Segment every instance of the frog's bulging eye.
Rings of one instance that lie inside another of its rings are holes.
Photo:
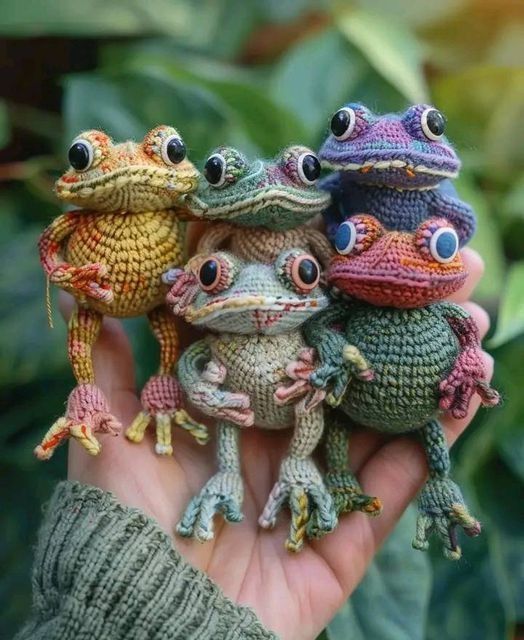
[[[199,280],[202,287],[205,291],[211,289],[216,285],[220,278],[220,270],[221,272],[220,263],[215,259],[207,259],[201,266],[199,270]]]
[[[275,264],[275,268],[279,278],[286,287],[290,287],[299,293],[305,294],[311,291],[317,287],[320,280],[321,270],[318,262],[313,256],[297,249],[293,249],[285,252],[279,256]]]
[[[346,221],[341,223],[336,232],[334,243],[337,252],[342,255],[348,255],[354,249],[357,238],[357,231],[355,225],[352,221]]]
[[[93,162],[94,154],[93,145],[87,139],[79,138],[73,142],[68,152],[68,159],[72,167],[77,171],[85,171],[90,168]]]
[[[238,268],[233,261],[226,256],[226,254],[217,253],[208,257],[206,257],[199,261],[195,274],[202,290],[208,293],[217,293],[230,287],[238,271]]]
[[[429,250],[433,258],[440,263],[447,263],[452,262],[457,255],[459,247],[459,240],[456,231],[450,227],[441,227],[436,230],[431,237],[429,243]]]
[[[440,140],[444,134],[446,121],[444,115],[436,109],[432,108],[426,108],[421,115],[421,125],[424,135],[431,140]]]
[[[176,135],[171,135],[162,142],[161,155],[164,162],[169,165],[176,165],[183,161],[186,156],[186,148],[184,143],[180,137]]]
[[[348,107],[344,107],[336,112],[332,117],[330,125],[331,132],[336,139],[340,141],[343,141],[349,138],[355,129],[356,121],[356,115],[354,110]]]
[[[297,169],[298,175],[302,182],[307,185],[313,185],[318,179],[320,177],[321,167],[320,163],[316,155],[309,153],[304,153],[298,158],[297,165]]]
[[[225,158],[219,154],[214,154],[207,159],[204,168],[204,176],[209,184],[215,187],[219,187],[225,184],[227,163]]]

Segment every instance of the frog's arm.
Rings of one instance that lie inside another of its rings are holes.
[[[233,235],[236,228],[228,223],[219,223],[217,224],[213,224],[202,236],[197,245],[197,253],[209,254],[214,252],[221,248],[222,248],[223,243]]]
[[[206,340],[200,340],[186,349],[178,361],[178,378],[190,402],[204,413],[212,417],[229,420],[240,426],[252,426],[254,421],[254,415],[250,407],[250,398],[244,393],[233,393],[222,389],[221,385],[225,380],[227,372],[224,366],[213,358],[210,346]]]
[[[461,247],[464,245],[472,238],[476,228],[476,220],[475,215],[471,207],[466,203],[459,199],[451,183],[443,185],[438,189],[431,191],[430,210],[432,215],[436,217],[442,217],[448,220],[455,228],[459,237]]]
[[[341,211],[340,194],[341,188],[340,184],[341,180],[339,173],[333,173],[320,181],[319,186],[320,189],[327,191],[331,194],[332,202],[326,210],[322,214],[324,219],[326,230],[326,236],[333,242],[336,232],[336,230],[344,218]]]
[[[338,330],[335,325],[346,321],[349,307],[348,302],[334,302],[326,309],[309,320],[304,326],[303,331],[305,339],[308,345],[316,349],[320,360],[320,365],[315,372],[311,375],[310,380],[314,386],[324,388],[331,382],[335,385],[328,399],[331,403],[338,404],[342,396],[351,376],[356,375],[365,380],[372,380],[373,374],[369,365],[358,349],[353,345],[349,344],[343,332]]]
[[[485,367],[482,356],[481,342],[478,328],[473,318],[459,305],[447,302],[438,305],[439,311],[449,324],[457,339],[460,351],[451,371],[445,379],[440,383],[440,400],[439,405],[442,410],[450,411],[454,418],[464,418],[467,413],[470,401],[475,392],[479,394],[483,405],[488,406],[496,406],[500,401],[500,395],[489,384]]]
[[[80,219],[80,214],[71,212],[62,215],[55,219],[43,233],[40,238],[38,246],[41,264],[50,282],[56,284],[65,290],[75,295],[78,299],[83,300],[88,297],[107,302],[111,302],[113,295],[112,290],[105,281],[107,270],[106,266],[99,263],[88,264],[79,267],[71,265],[64,260],[62,255],[63,243],[75,230]]]

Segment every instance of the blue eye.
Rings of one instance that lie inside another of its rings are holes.
[[[443,227],[436,230],[432,236],[430,242],[430,252],[434,259],[441,263],[447,263],[452,261],[458,253],[459,241],[457,234],[454,229],[447,227]]]
[[[357,233],[354,223],[350,221],[344,221],[337,229],[334,242],[337,252],[342,255],[347,255],[352,251],[356,243]]]

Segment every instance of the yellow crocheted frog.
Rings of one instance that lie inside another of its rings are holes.
[[[95,436],[96,432],[117,432],[121,425],[111,413],[106,399],[95,383],[91,351],[100,331],[104,315],[120,318],[147,315],[152,330],[160,345],[160,367],[158,373],[149,379],[141,394],[143,410],[125,433],[133,441],[141,441],[150,422],[156,422],[157,454],[171,454],[171,421],[185,428],[201,443],[208,437],[205,427],[193,421],[183,409],[181,388],[171,373],[179,352],[179,341],[173,318],[163,305],[167,289],[160,276],[167,270],[183,263],[185,231],[182,219],[188,217],[184,202],[197,186],[198,172],[187,158],[184,142],[176,130],[168,126],[157,126],[139,143],[129,141],[116,145],[104,132],[93,130],[84,132],[74,139],[68,154],[70,167],[56,183],[55,189],[58,199],[81,208],[58,216],[44,232],[39,243],[40,259],[48,280],[72,294],[77,303],[69,323],[68,354],[77,383],[69,398],[66,414],[53,424],[35,451],[37,458],[48,459],[58,444],[70,436],[76,438],[90,454],[97,455],[102,447]]]

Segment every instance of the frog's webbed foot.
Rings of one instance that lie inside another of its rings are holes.
[[[101,449],[101,445],[94,434],[103,432],[117,435],[121,427],[120,422],[110,413],[108,403],[103,393],[95,384],[83,383],[74,388],[69,397],[65,416],[61,417],[53,424],[44,437],[40,445],[35,448],[34,453],[40,460],[47,460],[52,456],[57,446],[70,437],[75,438],[86,450],[91,455],[97,455]]]
[[[418,500],[419,515],[417,520],[416,535],[412,543],[414,548],[426,551],[429,545],[428,539],[433,530],[442,541],[444,555],[449,559],[456,560],[461,557],[461,550],[457,541],[457,527],[461,527],[467,535],[473,537],[479,535],[481,531],[481,525],[474,517],[470,515],[458,486],[450,478],[430,478],[423,489]]]
[[[133,442],[141,442],[149,425],[154,422],[156,426],[156,441],[155,450],[158,455],[171,455],[173,451],[171,439],[171,428],[173,423],[190,432],[199,444],[205,444],[208,439],[208,431],[204,425],[192,419],[183,407],[182,392],[180,385],[172,375],[157,375],[151,377],[142,391],[141,398],[143,409],[136,417],[125,433],[126,437]]]
[[[289,456],[282,462],[279,479],[272,490],[262,514],[259,519],[259,524],[264,528],[271,528],[275,525],[278,514],[286,502],[291,510],[291,522],[290,531],[286,544],[287,550],[297,552],[302,548],[307,531],[309,519],[314,517],[319,529],[323,534],[333,530],[337,523],[337,516],[331,495],[324,485],[322,478],[319,472],[311,458],[300,458]]]
[[[199,494],[192,498],[185,511],[183,516],[176,529],[181,536],[194,538],[201,542],[210,540],[214,537],[213,520],[215,514],[221,513],[228,522],[240,522],[243,518],[242,510],[243,492],[243,485],[241,475],[236,471],[220,471],[209,480]]]
[[[379,516],[382,510],[382,504],[379,498],[364,494],[357,480],[350,471],[337,471],[335,472],[328,472],[324,477],[325,484],[332,496],[337,514],[346,513],[356,511],[361,511],[371,516]]]

